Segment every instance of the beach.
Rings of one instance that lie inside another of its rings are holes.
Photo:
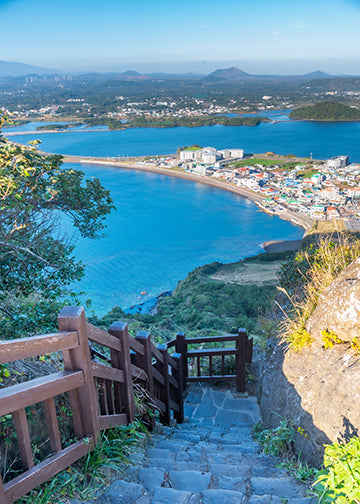
[[[109,166],[160,174],[185,179],[215,187],[237,194],[255,202],[260,202],[264,200],[263,196],[245,188],[241,188],[230,183],[219,179],[215,179],[194,174],[174,169],[160,167],[156,165],[144,164],[133,162],[128,162],[108,160],[105,158],[97,158],[68,155],[63,155],[63,162],[82,164],[95,164],[105,166]],[[280,211],[273,211],[272,215],[275,215],[294,224],[303,228],[306,232],[312,227],[313,223],[312,219],[291,211],[284,209]]]

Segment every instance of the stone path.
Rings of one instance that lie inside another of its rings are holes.
[[[152,442],[143,452],[137,452],[132,458],[133,465],[129,467],[124,479],[115,481],[98,500],[91,502],[98,504],[315,504],[317,499],[306,497],[306,487],[285,472],[275,467],[279,460],[262,454],[258,444],[252,438],[252,425],[261,419],[256,398],[196,385],[192,387],[185,401],[185,416],[189,418],[189,422],[173,427],[161,427],[159,433],[154,435]]]

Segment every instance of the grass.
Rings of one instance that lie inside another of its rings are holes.
[[[311,336],[306,329],[306,322],[314,311],[317,305],[319,296],[348,265],[360,256],[360,240],[348,233],[338,233],[326,236],[322,236],[318,242],[313,242],[304,250],[300,250],[293,259],[286,261],[281,269],[280,276],[282,287],[279,288],[288,298],[292,306],[283,323],[282,337],[289,347],[295,350],[300,350],[312,342]]]
[[[55,504],[68,503],[70,499],[76,499],[87,500],[96,498],[101,490],[123,471],[128,458],[132,451],[141,444],[149,434],[141,421],[137,420],[130,425],[117,427],[102,433],[100,440],[94,449],[81,459],[66,470],[58,474],[50,480],[17,501],[17,504]]]
[[[239,167],[248,166],[252,166],[256,164],[260,164],[264,166],[270,166],[275,164],[279,164],[281,161],[280,159],[276,159],[276,158],[272,159],[252,158],[248,159],[245,159],[245,160],[234,163],[234,166]]]
[[[264,429],[260,423],[255,425],[253,434],[254,438],[262,447],[265,454],[279,457],[284,459],[276,466],[291,473],[297,479],[304,482],[313,482],[318,470],[299,460],[301,456],[295,457],[294,444],[296,433],[306,437],[306,434],[300,426],[296,429],[292,420],[282,418],[277,428],[269,429]]]

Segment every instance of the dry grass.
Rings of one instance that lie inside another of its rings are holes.
[[[302,273],[303,279],[303,291],[300,301],[289,295],[285,289],[279,288],[290,299],[292,306],[292,310],[291,314],[286,316],[283,326],[282,335],[283,340],[286,341],[289,347],[298,350],[312,342],[311,336],[306,329],[306,322],[317,306],[320,295],[350,263],[360,256],[360,240],[348,234],[342,234],[338,233],[321,239],[317,245],[313,244],[304,251],[300,251],[295,258],[295,265],[306,262],[308,267],[305,273]]]

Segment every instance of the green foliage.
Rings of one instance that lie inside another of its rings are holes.
[[[326,237],[320,237],[319,241],[311,243],[306,249],[299,250],[295,256],[290,256],[284,263],[279,274],[281,286],[279,290],[286,295],[291,305],[284,323],[282,333],[283,338],[291,348],[300,349],[307,344],[311,343],[311,337],[306,330],[306,322],[317,306],[319,296],[346,267],[360,255],[360,240],[351,235],[345,233]],[[336,341],[326,336],[325,343],[328,347]]]
[[[180,152],[181,151],[195,151],[200,150],[203,148],[199,145],[197,144],[195,144],[190,146],[179,148],[177,150],[178,155]]]
[[[67,215],[82,235],[91,238],[97,238],[104,227],[104,219],[113,207],[109,192],[102,187],[98,179],[85,180],[82,171],[63,168],[60,155],[42,155],[37,149],[37,142],[33,142],[27,147],[13,144],[0,137],[0,283],[0,332],[10,337],[16,337],[15,330],[28,334],[44,328],[42,323],[49,319],[47,326],[52,324],[53,316],[60,306],[60,296],[66,294],[70,284],[83,276],[83,265],[72,256],[74,246],[68,244],[60,237],[56,237],[57,221],[60,212]]]
[[[133,128],[162,128],[185,127],[196,127],[216,125],[233,126],[255,126],[266,120],[266,118],[254,116],[248,117],[231,117],[213,114],[203,115],[184,117],[170,116],[172,117],[154,117],[150,115],[144,115],[132,117],[125,124],[118,120],[105,117],[100,117],[87,119],[88,126],[107,125],[110,130],[123,130]]]
[[[313,481],[317,474],[317,470],[313,467],[306,463],[301,461],[299,457],[297,458],[288,459],[280,463],[277,467],[285,470],[292,474],[297,479],[304,482]]]
[[[57,124],[59,123],[41,125],[36,128],[36,130],[41,131],[53,131],[51,130],[59,131],[78,126],[82,124],[83,123],[76,122],[78,123]]]
[[[149,435],[141,421],[137,420],[130,425],[118,427],[102,432],[100,440],[95,448],[73,465],[19,500],[17,504],[53,504],[68,503],[70,499],[78,498],[84,500],[96,498],[100,490],[111,481],[111,478],[121,473],[130,453]]]
[[[295,438],[295,429],[294,424],[291,420],[281,419],[279,426],[273,429],[263,429],[262,424],[256,424],[254,428],[254,438],[263,448],[265,454],[286,458],[293,455],[294,450],[293,445]]]
[[[355,121],[360,120],[360,110],[356,109],[335,101],[323,101],[312,105],[298,108],[290,112],[289,116],[293,119],[315,120],[324,121],[328,120],[331,121]]]
[[[314,489],[318,495],[318,504],[326,504],[330,503],[343,504],[358,504],[360,501],[360,437],[352,437],[349,442],[344,444],[336,443],[325,446],[324,463],[324,469],[318,472],[315,484]]]
[[[309,332],[303,327],[298,327],[300,328],[296,329],[288,335],[287,341],[290,348],[296,351],[299,351],[305,347],[311,345],[311,344],[313,340]]]

